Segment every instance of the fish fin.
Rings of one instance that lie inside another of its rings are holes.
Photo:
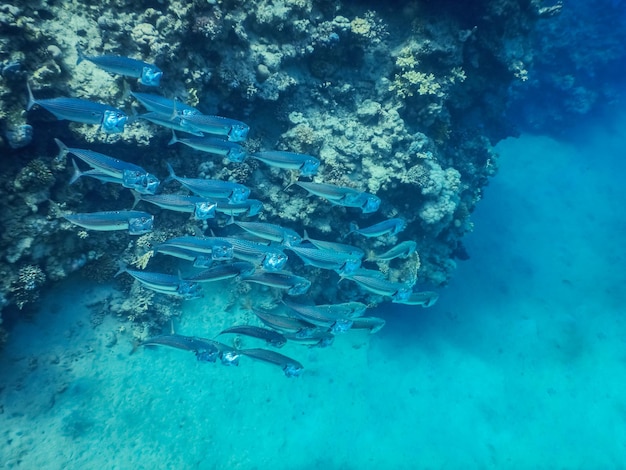
[[[354,222],[350,222],[349,227],[349,231],[346,236],[359,230],[359,229],[358,225]]]
[[[74,171],[74,172],[69,182],[70,185],[74,184],[83,174],[78,167],[76,160],[72,158],[71,160]]]
[[[296,183],[297,183],[297,181],[293,181],[288,184],[288,185],[283,188],[283,191],[287,191],[288,189]]]
[[[303,228],[303,240],[308,241],[310,241],[310,237],[306,229],[307,228]]]
[[[135,208],[138,203],[142,201],[141,196],[137,191],[131,190],[134,200],[131,210]]]
[[[170,319],[170,332],[172,335],[176,334],[175,331],[173,320],[174,319]]]
[[[55,143],[56,143],[59,148],[59,151],[58,155],[54,158],[55,162],[62,162],[65,158],[69,152],[69,149],[63,142],[56,138],[54,138]]]
[[[27,111],[31,110],[34,105],[37,104],[33,94],[29,83],[27,79],[26,84],[28,92],[28,103],[26,109]]]
[[[168,143],[168,145],[172,145],[178,142],[180,142],[179,141],[176,135],[174,130],[172,128],[172,137]]]

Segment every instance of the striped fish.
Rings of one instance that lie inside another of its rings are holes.
[[[115,276],[125,272],[130,275],[147,288],[154,291],[165,294],[184,298],[185,299],[192,299],[202,297],[200,285],[196,283],[181,280],[179,276],[156,272],[133,270],[123,266]]]
[[[308,305],[300,304],[283,299],[283,303],[289,308],[296,313],[296,315],[306,321],[319,326],[330,328],[333,333],[337,333],[346,331],[350,329],[352,325],[352,319],[346,315],[342,315],[341,312],[334,312],[330,309],[320,308],[314,305]]]
[[[130,92],[130,94],[142,104],[148,111],[153,112],[165,119],[170,119],[174,116],[181,116],[195,114],[202,114],[197,109],[178,101],[166,98],[160,95],[148,93]],[[198,135],[202,135],[200,132]]]
[[[351,275],[345,277],[355,282],[365,289],[371,292],[382,296],[391,297],[395,301],[400,302],[409,298],[412,292],[411,287],[407,284],[389,281],[383,278],[358,275]]]
[[[377,317],[361,317],[353,320],[352,330],[363,329],[368,329],[370,334],[374,334],[384,327],[386,323],[385,320]]]
[[[278,365],[287,377],[300,376],[303,370],[303,366],[297,361],[275,351],[257,348],[258,349],[249,349],[239,350],[240,353],[252,358],[272,364]]]
[[[255,270],[255,266],[253,264],[246,261],[237,262],[222,264],[212,267],[194,275],[184,278],[184,280],[192,282],[213,282],[245,276],[253,274]]]
[[[169,239],[154,247],[153,251],[176,256],[176,254],[171,253],[169,249],[180,250],[185,250],[179,253],[195,254],[197,256],[204,255],[208,255],[214,260],[228,260],[233,258],[233,245],[227,240],[223,238],[209,237],[182,236]]]
[[[276,248],[252,241],[230,237],[214,237],[215,240],[222,240],[231,244],[233,248],[233,257],[242,260],[247,261],[257,266],[261,266],[267,271],[278,271],[282,269],[286,263],[288,259],[287,255],[282,251]]]
[[[345,275],[355,272],[361,265],[361,259],[348,253],[300,246],[293,246],[287,248],[295,253],[305,264],[323,269],[334,270]]]
[[[320,160],[310,155],[274,150],[271,151],[265,151],[252,154],[251,157],[261,161],[272,167],[299,171],[302,176],[314,176],[317,172],[320,165]]]
[[[130,235],[138,235],[152,232],[154,216],[145,212],[137,211],[102,211],[104,212],[82,213],[78,213],[64,216],[65,219],[74,224],[89,230],[105,231],[128,230]]]
[[[160,183],[157,177],[149,173],[140,166],[130,163],[90,150],[73,148],[69,148],[61,141],[55,138],[54,140],[59,148],[59,153],[56,158],[57,161],[61,161],[70,153],[93,168],[95,172],[83,172],[77,171],[72,179],[71,184],[82,175],[92,176],[99,179],[103,179],[93,175],[104,175],[112,177],[107,181],[118,182],[124,186],[143,194],[154,194]]]
[[[350,233],[356,233],[369,238],[372,237],[377,237],[385,235],[393,236],[404,230],[406,228],[407,224],[406,220],[401,218],[392,218],[365,228],[360,228],[354,223],[350,224]]]
[[[371,261],[389,261],[398,258],[406,259],[415,252],[417,245],[415,241],[404,241],[395,246],[383,253],[371,256],[368,260]]]
[[[192,214],[192,217],[197,220],[205,220],[215,217],[217,203],[202,197],[176,194],[169,194],[147,195],[135,194],[136,202],[140,200],[156,205],[164,209]]]
[[[298,245],[303,241],[299,234],[292,230],[275,224],[260,222],[239,222],[231,221],[236,225],[246,231],[260,238],[281,244],[288,247]]]
[[[280,348],[286,344],[287,340],[282,334],[273,330],[251,325],[238,325],[226,329],[220,332],[218,336],[225,334],[238,334],[252,337],[265,340],[270,345],[274,347]]]
[[[436,292],[425,291],[423,292],[412,292],[410,296],[406,299],[394,300],[395,303],[399,303],[409,305],[417,305],[426,308],[433,306],[438,300],[439,296]]]
[[[138,78],[140,83],[147,86],[159,86],[163,73],[158,67],[140,60],[126,57],[113,55],[91,56],[87,56],[78,48],[78,56],[77,65],[85,60],[90,62],[102,69],[110,73],[136,78]]]
[[[167,145],[172,145],[176,143],[181,143],[196,150],[217,155],[228,158],[231,162],[240,163],[244,161],[247,156],[247,150],[239,144],[215,137],[210,137],[204,136],[181,138],[177,136],[172,129],[172,137]]]
[[[194,337],[185,336],[176,334],[168,334],[164,335],[159,335],[148,339],[140,343],[141,346],[154,346],[158,345],[171,347],[187,351],[194,352],[199,361],[211,362],[215,362],[220,353],[219,349],[216,345],[209,341]]]
[[[186,127],[192,130],[205,133],[222,136],[233,142],[239,142],[245,140],[249,131],[249,126],[243,122],[232,119],[219,116],[199,114],[184,115],[180,122],[181,126]]]
[[[288,295],[292,295],[295,296],[304,294],[309,290],[311,283],[309,280],[286,271],[271,272],[267,271],[262,271],[251,275],[242,277],[241,282],[251,282],[275,288],[286,290]]]
[[[183,126],[180,123],[180,117],[174,117],[174,118],[163,116],[162,114],[155,112],[150,112],[139,115],[138,118],[144,119],[157,125],[176,131],[182,131],[197,136],[202,136],[202,133]]]
[[[203,197],[219,199],[228,199],[232,204],[246,201],[250,193],[250,189],[241,184],[227,181],[204,179],[178,177],[169,163],[166,164],[169,172],[169,178],[178,182],[191,191]]]
[[[82,99],[61,97],[57,98],[36,100],[27,81],[27,86],[29,97],[27,107],[27,111],[31,109],[34,105],[38,105],[50,112],[58,119],[89,124],[99,124],[103,132],[108,133],[122,133],[129,116],[120,110],[111,106]]]

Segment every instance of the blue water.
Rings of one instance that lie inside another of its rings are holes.
[[[274,367],[258,364],[229,368],[197,362],[191,354],[171,349],[140,350],[131,356],[129,336],[119,333],[117,344],[105,346],[107,333],[122,324],[107,316],[103,324],[92,329],[89,303],[110,297],[113,287],[87,284],[74,277],[45,295],[33,320],[15,326],[1,360],[0,468],[137,468],[345,469],[482,468],[623,468],[626,463],[626,288],[624,233],[626,115],[592,123],[561,143],[545,136],[527,135],[498,144],[500,172],[489,184],[474,216],[475,230],[465,241],[471,259],[461,264],[436,306],[426,309],[385,305],[377,311],[388,323],[378,335],[346,334],[327,350],[284,347],[305,364],[306,373],[298,379],[287,379]],[[180,333],[203,331],[223,309],[217,292],[203,302],[189,301],[176,325]]]

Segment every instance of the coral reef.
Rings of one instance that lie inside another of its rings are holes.
[[[350,221],[362,217],[364,224],[399,215],[409,222],[402,238],[418,241],[418,255],[379,266],[394,280],[444,285],[453,270],[463,235],[472,228],[469,217],[497,163],[491,145],[513,132],[501,118],[511,83],[525,80],[530,59],[528,34],[539,17],[540,6],[516,0],[493,0],[469,10],[451,1],[436,6],[420,1],[398,5],[401,11],[349,3],[303,0],[268,1],[164,2],[105,0],[87,9],[79,2],[61,4],[26,0],[18,7],[0,6],[0,64],[0,126],[4,131],[4,149],[10,156],[1,181],[0,218],[4,227],[1,254],[3,305],[32,303],[38,288],[81,268],[90,278],[113,274],[114,258],[143,268],[149,263],[172,271],[172,264],[147,254],[151,246],[169,237],[209,230],[226,231],[222,224],[200,224],[181,214],[152,208],[158,221],[155,233],[132,239],[120,232],[101,233],[78,230],[60,217],[66,213],[129,208],[133,198],[124,188],[86,178],[69,187],[70,165],[54,160],[53,137],[134,163],[164,177],[166,160],[182,175],[238,181],[252,187],[265,206],[258,219],[278,223],[301,232],[306,227],[314,237],[336,241],[347,235]],[[164,73],[159,93],[197,107],[203,112],[244,120],[251,128],[248,151],[275,149],[313,154],[323,162],[316,180],[374,193],[384,201],[377,215],[361,216],[357,211],[310,198],[297,188],[282,189],[295,180],[290,172],[265,167],[250,159],[239,164],[207,157],[187,148],[166,145],[170,132],[141,120],[132,120],[123,133],[106,135],[92,125],[57,121],[41,108],[25,114],[27,77],[37,99],[66,96],[88,99],[122,108],[130,114],[143,112],[129,92],[142,90],[135,80],[105,72],[87,63],[76,64],[78,48],[94,54],[119,54],[156,64]],[[135,334],[140,338],[175,314],[178,300],[168,301],[128,280],[119,282],[126,295],[107,305],[111,312],[138,325]],[[336,276],[290,261],[294,273],[316,279],[309,296],[327,302],[354,298],[355,290],[337,286]],[[394,237],[384,241],[354,239],[353,243],[367,251],[397,242]],[[32,142],[14,133],[32,125]],[[239,286],[259,294],[263,289]],[[382,298],[368,295],[371,304]]]

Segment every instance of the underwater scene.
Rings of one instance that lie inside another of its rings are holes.
[[[625,148],[626,0],[341,1],[337,0],[102,0],[23,0],[0,4],[0,469],[626,469],[626,351]]]

